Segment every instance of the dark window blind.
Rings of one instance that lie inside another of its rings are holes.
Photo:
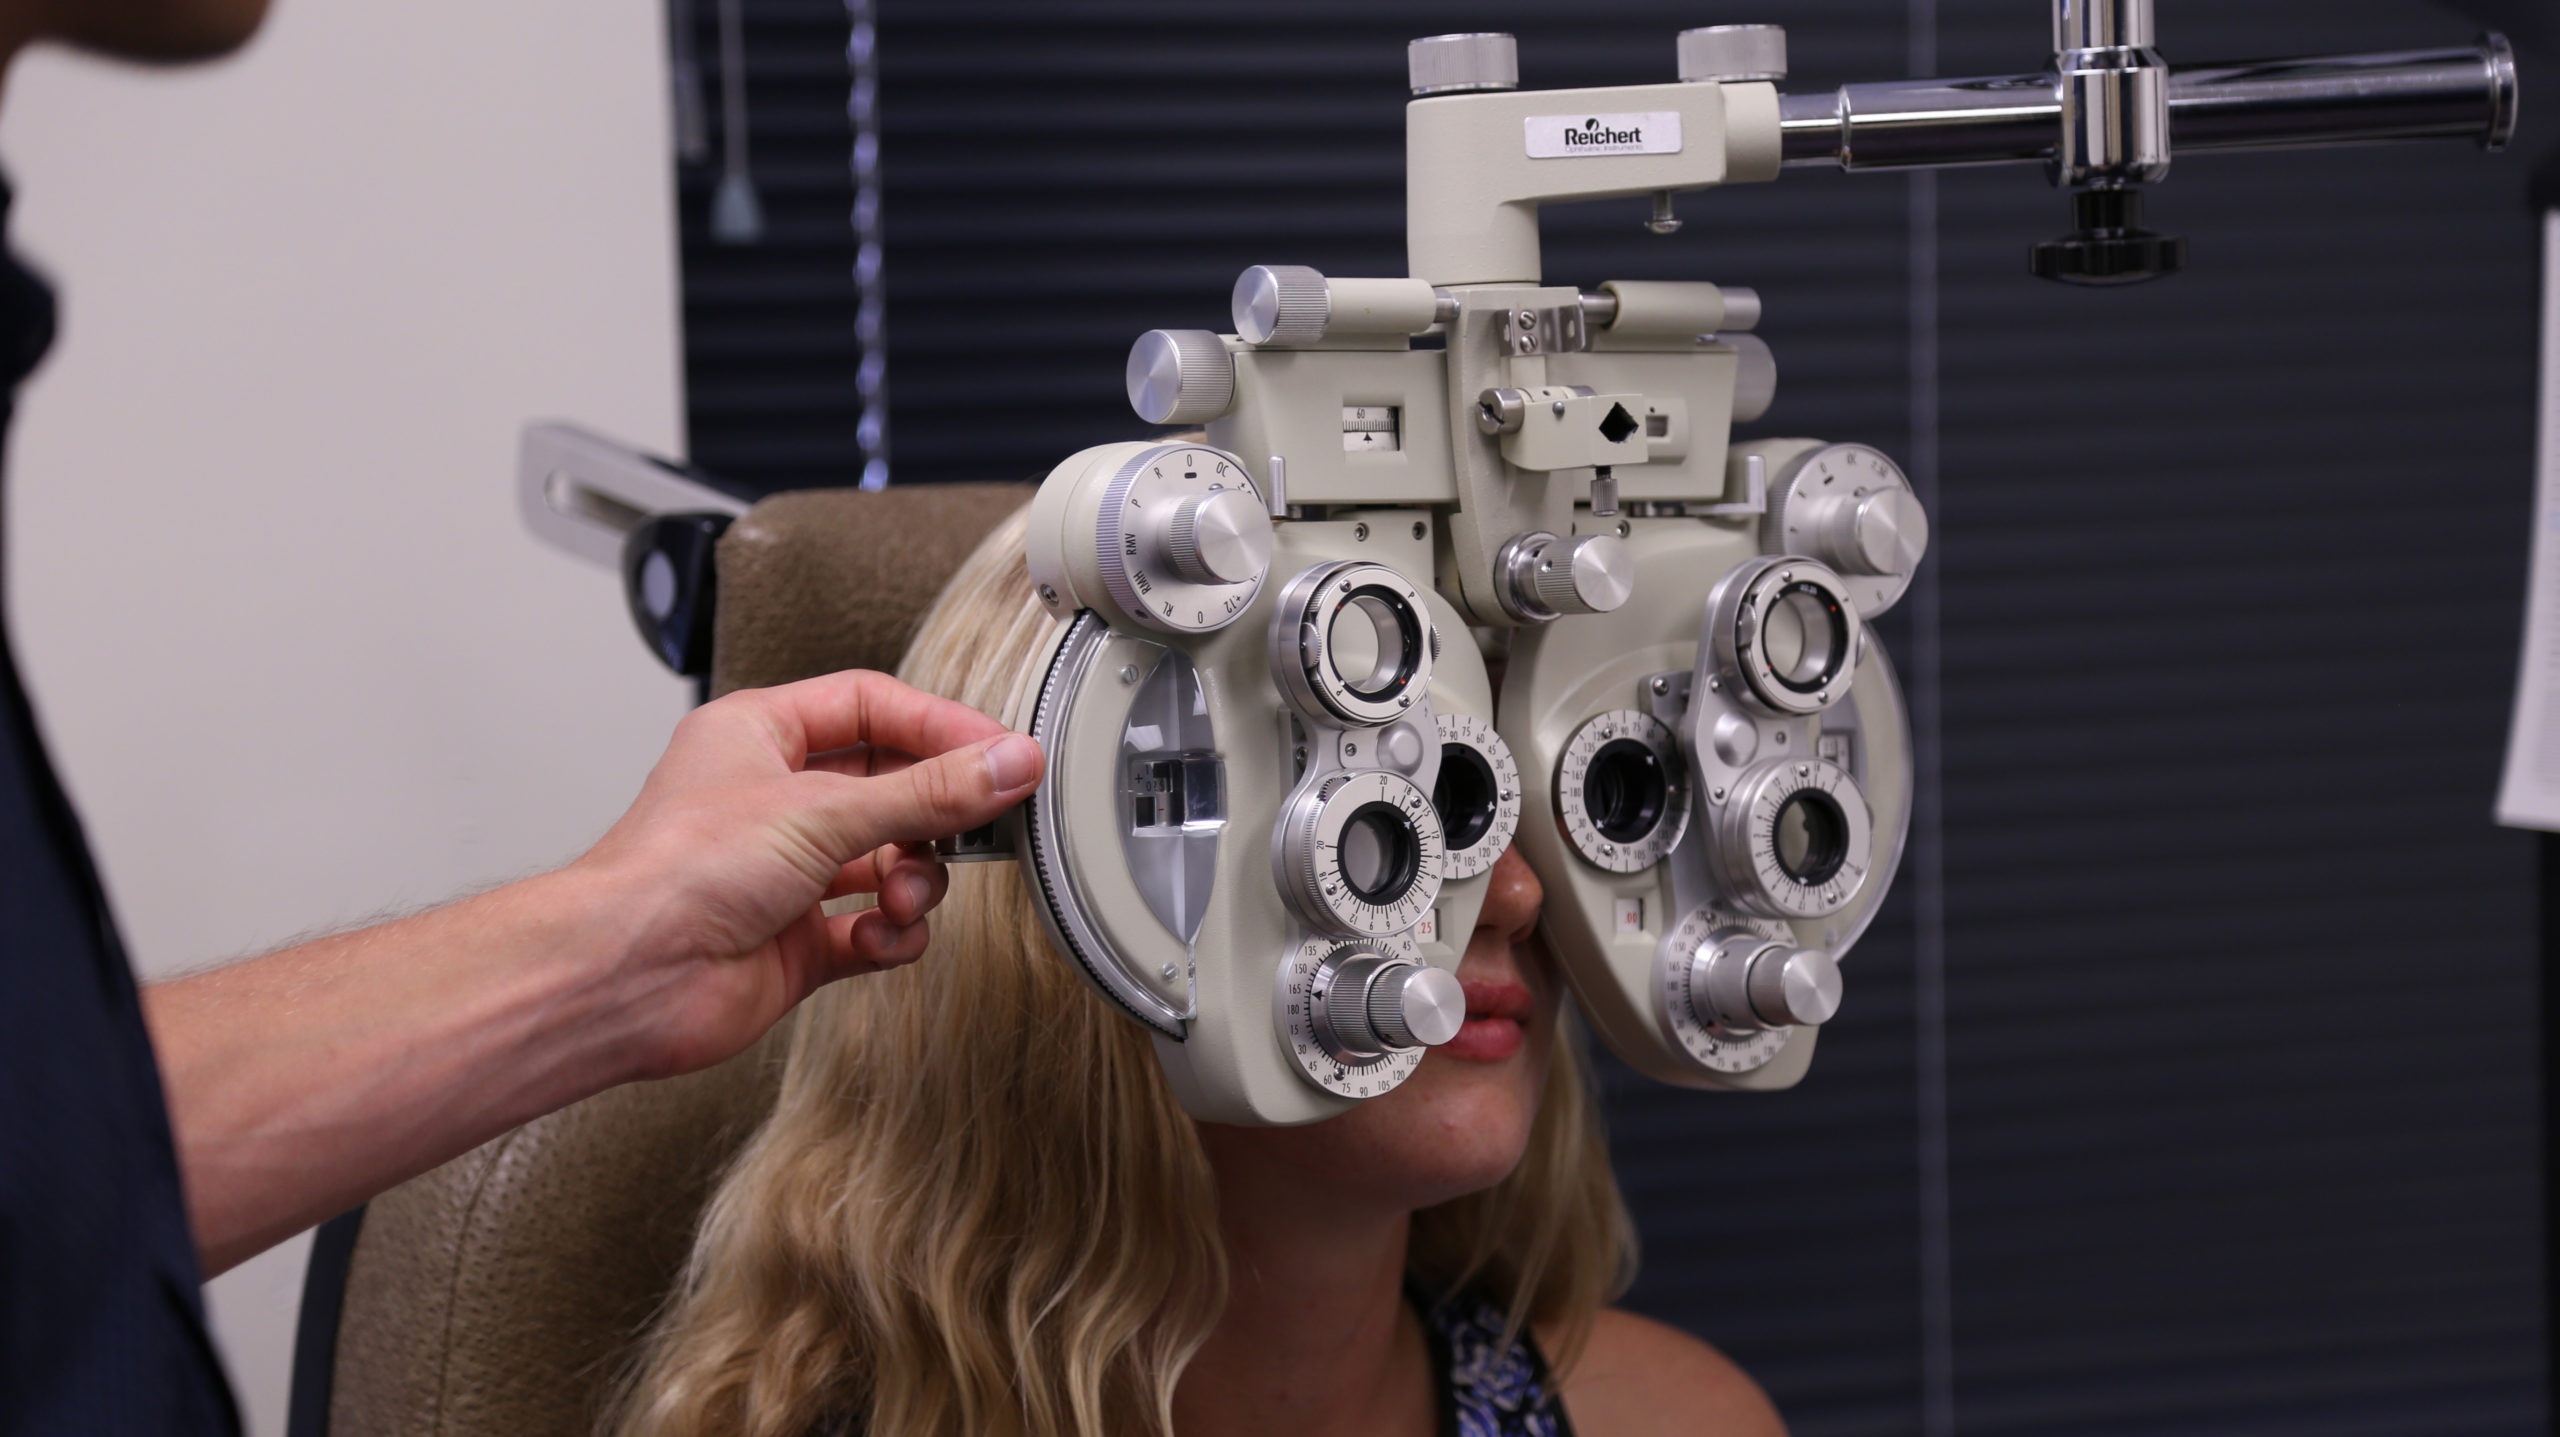
[[[1672,1092],[1606,1068],[1614,1148],[1648,1254],[1631,1303],[1724,1345],[1772,1390],[1798,1433],[2523,1433],[2544,1431],[2532,845],[2488,823],[2515,651],[2530,477],[2537,227],[2523,206],[2524,162],[2443,146],[2184,159],[2151,201],[2152,222],[2192,238],[2192,273],[2129,293],[2065,292],[2025,276],[2025,246],[2066,228],[2065,204],[2027,169],[1911,179],[1791,172],[1777,184],[1683,198],[1678,236],[1646,235],[1637,202],[1560,209],[1545,221],[1549,279],[1706,278],[1760,289],[1782,382],[1766,431],[1871,441],[1921,467],[1935,491],[1934,618],[1908,603],[1883,626],[1910,689],[1935,705],[1939,841],[1908,864],[1885,916],[1848,962],[1849,1000],[1801,1089],[1752,1099]],[[1765,17],[1788,25],[1798,88],[1907,74],[1914,12],[1931,16],[1941,74],[2034,69],[2050,39],[2038,4],[1809,0],[1752,12],[1667,5],[1221,0],[882,0],[877,15],[892,479],[1033,479],[1074,448],[1140,433],[1119,392],[1127,343],[1148,327],[1223,327],[1227,286],[1245,264],[1295,261],[1344,275],[1401,273],[1403,43],[1449,29],[1513,30],[1532,87],[1667,79],[1679,27]],[[710,171],[685,171],[685,307],[694,459],[757,489],[851,482],[860,469],[844,7],[835,0],[746,0],[750,109],[769,234],[755,247],[710,242]],[[2464,24],[2414,0],[2344,0],[2318,7],[2169,0],[2160,27],[2173,60],[2458,43]],[[708,79],[714,0],[692,0]],[[1921,1104],[1943,1082],[1943,1144]]]

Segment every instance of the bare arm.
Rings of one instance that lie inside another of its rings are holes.
[[[1031,790],[1042,768],[1037,746],[974,711],[871,673],[852,673],[727,697],[688,716],[630,810],[594,849],[566,868],[422,914],[145,989],[144,1008],[164,1077],[194,1232],[208,1275],[530,1119],[622,1082],[692,1071],[742,1051],[803,997],[829,981],[911,961],[924,950],[926,912],[945,890],[940,864],[907,845],[984,824]],[[829,919],[818,910],[825,897],[875,890],[877,908]]]
[[[1747,1374],[1712,1346],[1679,1330],[1623,1310],[1609,1309],[1598,1314],[1583,1353],[1561,1379],[1562,1394],[1573,1429],[1584,1437],[1616,1437],[1620,1434],[1694,1434],[1698,1437],[1785,1437],[1785,1427],[1767,1396]]]

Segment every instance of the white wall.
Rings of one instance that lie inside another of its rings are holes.
[[[17,240],[64,288],[64,338],[24,399],[8,465],[9,610],[29,683],[70,789],[85,815],[138,965],[148,974],[184,969],[561,861],[598,833],[633,791],[686,700],[630,633],[611,576],[534,544],[515,517],[509,484],[516,429],[528,417],[567,417],[678,453],[680,372],[659,6],[627,0],[283,0],[265,35],[238,60],[196,71],[136,71],[45,52],[21,63],[0,106],[0,151],[18,188]],[[258,1434],[280,1434],[303,1242],[213,1284],[217,1331]]]

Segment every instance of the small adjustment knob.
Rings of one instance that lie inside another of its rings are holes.
[[[1389,966],[1371,985],[1366,1006],[1368,1020],[1383,1046],[1391,1050],[1438,1046],[1454,1038],[1465,1021],[1466,999],[1460,983],[1452,974],[1434,967],[1405,964]]]
[[[1330,295],[1325,275],[1311,267],[1292,265],[1256,265],[1245,270],[1237,280],[1231,295],[1231,314],[1238,335],[1253,344],[1292,347],[1311,345],[1324,339],[1330,316]]]
[[[1683,82],[1783,81],[1787,74],[1786,38],[1783,27],[1763,24],[1739,24],[1690,29],[1680,33],[1677,44],[1679,76]]]
[[[1530,569],[1533,594],[1539,606],[1556,615],[1612,612],[1622,606],[1633,592],[1633,559],[1624,541],[1613,535],[1594,535],[1549,543]]]
[[[1827,952],[1818,949],[1778,948],[1762,953],[1752,964],[1746,985],[1753,1013],[1768,1026],[1814,1026],[1827,1022],[1837,1013],[1842,997],[1842,979],[1836,962]]]
[[[1465,92],[1513,90],[1518,86],[1517,41],[1508,33],[1457,33],[1416,39],[1408,44],[1410,92],[1416,97]]]
[[[1164,541],[1167,560],[1179,575],[1197,584],[1238,584],[1260,579],[1268,569],[1273,544],[1270,518],[1251,494],[1241,490],[1224,490],[1182,500],[1168,523]]]
[[[1465,997],[1459,981],[1445,971],[1409,961],[1362,956],[1346,962],[1334,977],[1323,1005],[1328,1038],[1338,1047],[1350,1054],[1396,1052],[1445,1043],[1456,1035],[1465,1018]]]
[[[1126,366],[1126,389],[1132,408],[1143,421],[1152,424],[1199,424],[1223,416],[1234,405],[1236,364],[1218,335],[1204,330],[1159,330],[1148,331],[1134,343]]]
[[[1836,961],[1824,950],[1799,948],[1743,930],[1728,930],[1712,935],[1692,963],[1688,986],[1692,1008],[1699,1020],[1737,1030],[1820,1025],[1836,1015],[1842,998],[1842,980]]]
[[[1808,516],[1808,528],[1816,556],[1843,573],[1856,575],[1901,576],[1914,572],[1925,552],[1930,534],[1926,514],[1915,496],[1903,488],[1891,487],[1863,495],[1837,495],[1819,499]]]

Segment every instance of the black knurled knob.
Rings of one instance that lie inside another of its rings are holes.
[[[2077,230],[2070,234],[2034,245],[2031,251],[2030,272],[2041,278],[2083,286],[2109,286],[2139,283],[2174,273],[2185,267],[2186,241],[2183,237],[2164,235],[2141,228],[2141,192],[2132,187],[2077,190],[2072,197]]]

